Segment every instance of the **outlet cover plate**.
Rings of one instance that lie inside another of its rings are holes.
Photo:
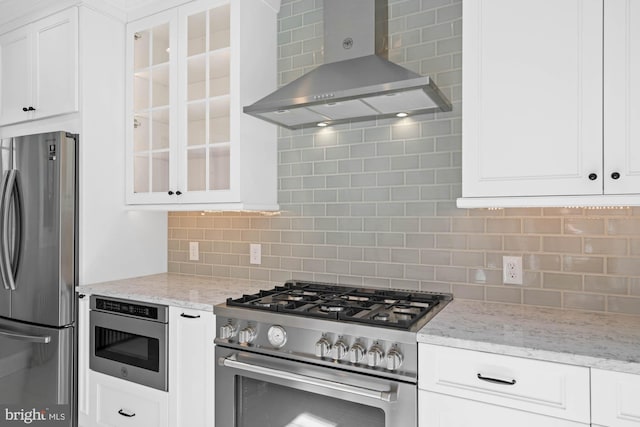
[[[261,244],[250,244],[250,264],[254,264],[257,265],[261,264]]]
[[[194,261],[198,261],[199,259],[199,242],[189,242],[189,260]]]
[[[510,284],[523,285],[523,276],[522,257],[518,256],[503,256],[503,284]]]

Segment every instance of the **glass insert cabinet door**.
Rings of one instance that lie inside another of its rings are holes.
[[[227,3],[197,12],[185,11],[179,22],[186,27],[186,39],[182,41],[181,52],[185,55],[180,62],[186,78],[182,81],[184,102],[183,119],[184,126],[181,130],[185,143],[181,144],[182,155],[187,166],[180,171],[181,179],[188,192],[230,190],[231,162],[231,149],[230,127],[231,113],[230,84],[232,48],[231,43],[230,4]]]
[[[172,91],[174,69],[172,65],[173,47],[171,42],[173,26],[167,21],[152,25],[146,29],[135,31],[130,35],[133,39],[133,80],[132,84],[133,108],[133,122],[128,124],[133,127],[133,192],[137,194],[144,193],[168,193],[171,189],[171,165],[174,160],[171,143],[173,130],[174,114],[172,107],[173,96]]]

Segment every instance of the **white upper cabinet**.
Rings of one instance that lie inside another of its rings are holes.
[[[640,130],[640,125],[631,120],[640,109],[640,89],[638,85],[640,30],[636,29],[640,2],[636,0],[571,0],[560,2],[552,0],[479,0],[464,2],[463,23],[463,198],[458,200],[459,207],[518,206],[614,205],[640,203],[639,192],[640,150],[631,142]]]
[[[604,27],[605,32],[604,43],[605,60],[604,67],[604,155],[605,193],[614,194],[640,193],[640,119],[640,56],[640,0],[605,0]]]
[[[78,8],[71,8],[0,36],[0,125],[4,125],[78,111]]]
[[[277,166],[276,127],[244,114],[242,108],[272,91],[276,85],[276,11],[261,0],[234,2],[226,0],[203,0],[189,3],[181,7],[128,24],[128,71],[127,204],[171,210],[227,209],[277,210]]]

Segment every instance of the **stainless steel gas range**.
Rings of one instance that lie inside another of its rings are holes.
[[[216,347],[216,425],[242,427],[412,427],[417,425],[417,377],[418,359],[417,332],[452,299],[452,295],[343,286],[314,282],[290,281],[272,289],[234,299],[215,307],[217,328]]]

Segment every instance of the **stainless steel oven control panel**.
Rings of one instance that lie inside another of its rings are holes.
[[[216,344],[239,349],[250,349],[257,352],[311,362],[354,371],[373,373],[377,375],[415,382],[417,375],[417,343],[408,343],[382,338],[375,332],[377,328],[361,328],[352,332],[347,330],[339,331],[327,327],[322,328],[324,322],[320,321],[317,329],[309,325],[302,327],[287,324],[281,316],[273,322],[266,322],[222,316],[216,316],[217,330]],[[362,334],[362,329],[368,330],[368,334]]]

